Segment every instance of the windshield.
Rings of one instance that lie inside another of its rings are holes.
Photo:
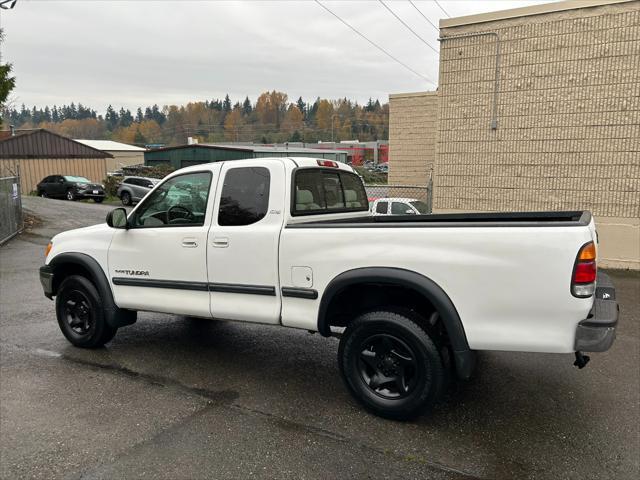
[[[413,202],[408,202],[421,214],[427,214],[429,213],[427,204],[425,202],[421,201],[411,201]]]
[[[64,176],[64,179],[69,182],[92,183],[91,182],[91,181],[84,177],[76,176]]]

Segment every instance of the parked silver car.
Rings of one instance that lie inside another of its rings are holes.
[[[130,176],[124,178],[117,191],[117,195],[121,200],[123,205],[128,206],[140,201],[160,180],[158,179],[143,177]]]

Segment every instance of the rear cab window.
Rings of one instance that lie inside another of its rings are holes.
[[[357,174],[340,170],[324,168],[301,168],[294,171],[294,180],[291,212],[293,216],[364,211],[368,211],[369,206],[366,192]]]
[[[388,202],[384,201],[382,201],[377,203],[375,213],[382,214],[386,214],[388,210]]]
[[[415,213],[411,207],[406,203],[402,202],[393,202],[392,205],[391,210],[391,214],[394,215],[403,215],[408,214]]]

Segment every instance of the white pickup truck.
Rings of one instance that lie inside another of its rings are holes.
[[[442,394],[450,374],[465,379],[472,375],[476,350],[575,353],[577,367],[583,367],[588,359],[581,351],[606,351],[614,340],[618,314],[615,289],[605,274],[596,272],[597,235],[590,212],[569,212],[371,216],[363,183],[348,165],[308,158],[267,158],[221,162],[184,168],[166,177],[128,215],[122,207],[109,212],[107,223],[61,233],[52,239],[40,277],[46,297],[56,297],[56,315],[63,334],[76,347],[96,348],[112,340],[118,328],[134,323],[138,310],[293,327],[340,338],[338,362],[347,388],[370,411],[391,418],[410,418],[435,403]]]

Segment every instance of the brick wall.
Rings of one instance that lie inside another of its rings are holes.
[[[389,113],[390,117],[389,122],[390,127],[389,136],[389,183],[397,185],[427,185],[428,180],[435,160],[435,150],[437,138],[437,130],[438,98],[435,92],[420,92],[422,93],[399,94],[390,95]]]
[[[440,29],[443,37],[481,32],[497,32],[500,38],[499,91],[497,105],[497,129],[491,129],[496,50],[495,36],[482,36],[446,40],[441,43],[440,67],[438,156],[434,179],[434,209],[464,211],[589,209],[598,217],[638,219],[640,215],[640,2],[623,3],[472,24]],[[399,128],[391,123],[391,134]],[[638,234],[630,236],[633,243]]]

